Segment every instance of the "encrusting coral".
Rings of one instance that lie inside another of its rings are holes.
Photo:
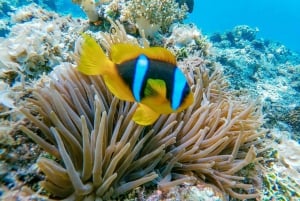
[[[250,184],[245,184],[245,177],[237,175],[238,171],[248,165],[257,161],[254,145],[260,142],[259,137],[265,133],[260,128],[262,118],[260,107],[253,103],[235,97],[232,92],[227,92],[226,84],[219,69],[209,75],[202,58],[188,58],[178,64],[183,68],[195,95],[195,103],[184,112],[161,116],[156,123],[148,127],[143,127],[135,124],[130,118],[138,105],[118,100],[108,91],[100,76],[85,76],[78,72],[71,64],[65,63],[55,69],[50,76],[50,81],[43,83],[33,90],[32,97],[21,111],[31,121],[42,131],[42,136],[23,126],[19,128],[36,142],[47,152],[61,160],[60,164],[51,159],[41,158],[36,162],[47,177],[41,185],[56,197],[80,200],[106,199],[119,196],[139,186],[149,183],[156,185],[162,190],[166,190],[173,186],[186,182],[194,183],[200,181],[212,183],[228,194],[239,199],[255,198],[259,196],[250,180]]]

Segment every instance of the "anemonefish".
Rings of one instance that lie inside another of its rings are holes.
[[[148,125],[152,124],[159,118],[160,114],[169,114],[175,112],[179,112],[185,109],[193,103],[194,98],[184,73],[176,66],[176,59],[172,53],[166,49],[161,47],[156,47],[142,48],[136,45],[130,44],[115,44],[111,46],[110,55],[109,59],[104,52],[94,39],[88,35],[84,34],[80,45],[77,69],[82,73],[88,75],[101,75],[108,89],[119,99],[138,103],[138,107],[133,115],[133,119],[137,124],[144,125]]]

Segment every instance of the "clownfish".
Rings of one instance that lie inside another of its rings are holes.
[[[185,109],[193,103],[194,99],[190,87],[184,74],[176,65],[176,59],[172,53],[166,49],[161,47],[156,47],[142,48],[137,45],[121,43],[112,45],[108,59],[103,50],[91,36],[84,34],[80,45],[79,54],[79,58],[77,62],[77,68],[79,72],[88,75],[101,75],[108,89],[119,99],[132,102],[137,102],[138,106],[132,118],[137,124],[144,125],[151,125],[159,118],[160,114],[169,114],[175,112],[179,112]]]

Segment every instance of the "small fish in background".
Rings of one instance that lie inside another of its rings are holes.
[[[136,45],[128,44],[115,44],[111,47],[110,58],[107,57],[101,48],[93,38],[85,34],[82,36],[83,40],[79,49],[79,57],[77,69],[82,73],[88,75],[101,75],[108,89],[117,97],[122,100],[134,102],[138,102],[139,105],[134,114],[133,119],[137,124],[144,125],[151,125],[159,118],[160,114],[169,114],[175,112],[179,112],[185,109],[192,104],[194,99],[191,90],[183,73],[176,65],[176,59],[173,54],[164,48],[158,47],[142,48]]]

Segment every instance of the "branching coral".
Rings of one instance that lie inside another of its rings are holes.
[[[43,133],[43,138],[22,125],[21,130],[47,151],[62,161],[63,165],[46,158],[39,159],[38,165],[46,176],[43,186],[53,194],[59,197],[80,200],[88,200],[97,197],[106,199],[120,195],[138,186],[151,182],[157,183],[159,188],[165,190],[172,186],[185,182],[193,182],[197,179],[213,183],[232,196],[241,199],[258,197],[259,195],[253,192],[253,185],[244,183],[244,176],[235,176],[237,172],[247,165],[256,161],[256,157],[254,145],[264,132],[259,130],[261,122],[261,114],[257,106],[235,98],[225,91],[226,85],[219,70],[215,71],[210,77],[200,58],[190,59],[181,63],[195,93],[195,103],[183,113],[162,116],[153,126],[144,128],[131,121],[132,113],[136,110],[136,105],[118,100],[109,93],[100,76],[85,76],[81,74],[68,64],[58,67],[51,76],[51,82],[33,90],[33,98],[28,100],[31,103],[21,110]],[[35,111],[39,112],[39,117],[34,116],[30,111]]]

